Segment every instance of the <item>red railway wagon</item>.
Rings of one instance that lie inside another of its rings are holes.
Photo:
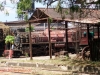
[[[49,42],[48,37],[49,39],[48,34],[48,29],[44,30],[46,31],[34,32],[36,31],[32,32],[31,31],[32,48],[33,56],[38,56],[43,55],[41,56],[45,55],[49,55]],[[51,37],[52,51],[54,55],[54,51],[55,52],[59,51],[65,48],[65,31],[63,30],[51,30],[50,34],[52,35],[50,35]],[[30,52],[29,51],[29,36],[28,32],[19,32],[17,33],[19,38],[21,39],[19,40],[20,42],[18,46],[17,47],[15,43],[14,49],[16,50],[20,50],[21,52],[21,53],[17,55],[19,55],[23,54],[24,56],[26,52],[27,54],[28,52],[28,56]],[[73,42],[71,36],[71,35],[75,33],[75,31],[69,30],[68,33],[68,40],[69,44]],[[16,41],[15,42],[16,44]]]

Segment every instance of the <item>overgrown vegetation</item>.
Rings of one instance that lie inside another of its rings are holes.
[[[18,63],[19,62],[32,63],[37,64],[35,63],[42,64],[48,64],[61,65],[66,65],[64,66],[69,65],[74,66],[72,65],[76,66],[74,65],[78,66],[82,66],[87,65],[96,66],[100,67],[100,61],[94,61],[96,62],[92,61],[86,61],[75,59],[71,59],[68,57],[65,58],[61,58],[51,59],[44,59],[44,60],[40,58],[41,59],[34,59],[33,57],[33,60],[29,60],[27,57],[27,60],[23,59],[19,59],[13,60],[13,59],[12,57],[11,61],[14,61]],[[7,59],[1,59],[0,62],[4,61],[9,62],[11,62]]]

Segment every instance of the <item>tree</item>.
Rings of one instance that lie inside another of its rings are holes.
[[[17,10],[18,18],[22,18],[22,20],[28,20],[29,18],[29,14],[33,13],[35,7],[34,4],[36,2],[42,2],[42,0],[19,0],[19,2],[17,4]]]
[[[13,44],[14,43],[14,36],[8,35],[6,36],[6,38],[5,38],[5,42],[7,44],[7,47],[9,49],[11,48],[11,44]],[[8,45],[10,45],[8,46]],[[9,46],[10,46],[10,47]],[[8,47],[9,47],[9,48]]]
[[[100,9],[100,0],[93,0],[95,1],[91,0],[93,1],[89,0],[46,0],[43,2],[47,3],[47,7],[51,6],[54,2],[58,2],[57,3],[55,7],[55,10],[59,13],[61,14],[63,20],[65,15],[64,14],[71,14],[69,15],[73,16],[73,13],[76,12],[80,13],[79,17],[81,18],[82,16],[83,18],[82,14],[86,15],[84,16],[85,17],[86,17],[88,12],[89,13],[92,11],[87,11],[87,13],[85,14],[83,10],[81,9],[91,9],[89,8],[94,9],[96,10],[97,8],[97,10]],[[70,12],[68,13],[68,10],[64,11],[63,12],[62,8],[69,8]]]
[[[88,8],[92,5],[94,4],[94,7],[98,9],[99,7],[100,9],[99,3],[100,5],[100,0],[95,1],[95,0],[93,2],[89,1],[91,2],[87,2],[87,0],[9,0],[12,4],[17,4],[17,10],[18,18],[21,18],[25,20],[28,20],[29,16],[29,12],[31,14],[34,10],[34,6],[35,8],[34,3],[37,2],[38,2],[46,4],[48,6],[52,6],[53,3],[58,2],[56,6],[56,10],[58,13],[59,11],[62,15],[63,13],[60,12],[63,11],[61,9],[63,8],[63,5],[66,5],[64,7],[66,7],[71,9],[71,12],[80,11],[81,12],[83,11],[79,8]],[[7,3],[6,1],[9,1],[7,0],[2,0],[4,1],[0,2],[0,10],[3,11],[4,11],[5,7],[6,7]],[[5,14],[8,15],[9,15],[9,11],[5,11]],[[69,13],[67,12],[63,12],[67,14]],[[10,7],[12,8],[16,7],[14,6],[15,7]],[[64,17],[64,15],[61,16]]]
[[[95,1],[91,0],[93,1],[90,0],[88,3],[88,0],[9,0],[11,3],[16,4],[17,4],[17,9],[18,17],[21,18],[23,14],[24,17],[28,17],[26,15],[26,11],[27,13],[31,13],[33,11],[34,7],[34,3],[37,2],[43,3],[49,6],[51,6],[54,2],[58,2],[57,7],[59,6],[62,7],[60,6],[64,7],[62,6],[64,3],[65,7],[69,8],[68,7],[72,9],[70,10],[76,11],[77,9],[76,5],[79,5],[81,9],[82,8],[88,8],[92,5],[94,4],[95,8],[100,8],[99,3],[100,5],[100,0],[93,0]],[[6,5],[8,0],[4,0],[0,2],[0,10],[3,11],[4,10],[6,6],[4,5]],[[6,13],[7,14],[9,14],[7,10]],[[60,7],[59,9],[61,9]]]
[[[12,9],[16,8],[16,5],[18,0],[0,0],[0,9],[1,13],[3,10],[4,12],[8,17],[9,15],[9,11],[5,8],[8,7]],[[10,6],[8,5],[9,3],[14,4]]]

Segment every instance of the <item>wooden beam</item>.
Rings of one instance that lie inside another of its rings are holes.
[[[68,51],[68,23],[69,22],[65,21],[65,33],[66,41],[65,46],[65,50]]]
[[[33,60],[32,55],[32,43],[31,38],[32,40],[31,35],[31,23],[29,21],[29,42],[30,54],[30,60]]]
[[[37,19],[33,20],[29,20],[28,22],[35,23],[44,22],[45,21],[46,22],[48,18],[47,16],[47,18]]]
[[[89,24],[87,24],[87,32],[88,44],[89,46]]]
[[[49,18],[47,19],[48,25],[48,33],[49,39],[48,37],[49,41],[49,51],[50,59],[52,59],[52,54],[51,43],[51,38],[50,31],[50,27]]]

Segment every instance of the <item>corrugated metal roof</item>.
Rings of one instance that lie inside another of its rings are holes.
[[[86,18],[82,19],[77,19],[71,20],[69,19],[65,19],[65,21],[71,21],[79,23],[83,23],[87,24],[85,23],[90,24],[96,24],[100,22],[100,20],[96,18]]]
[[[29,20],[29,22],[33,22],[33,23],[37,22],[44,23],[42,22],[47,22],[47,18],[50,17],[54,19],[52,20],[57,22],[58,21],[59,22],[60,20],[60,22],[66,20],[65,21],[73,22],[84,23],[86,23],[95,24],[100,22],[99,18],[100,20],[100,10],[86,9],[81,10],[83,11],[81,15],[79,12],[77,12],[71,13],[69,9],[65,8],[64,10],[63,8],[63,12],[67,11],[69,13],[67,14],[62,14],[65,15],[65,19],[63,20],[62,19],[61,15],[60,14],[56,12],[54,8],[47,8],[49,9],[43,8],[36,8],[36,9],[33,14]],[[26,23],[28,22],[22,21],[13,21],[13,23]],[[7,22],[10,23],[12,22]]]
[[[77,12],[74,12],[72,15],[71,12],[69,11],[69,9],[63,9],[64,13],[65,11],[68,11],[68,14],[65,14],[65,19],[64,19],[65,21],[69,21],[69,22],[79,22],[79,23],[91,23],[91,24],[95,24],[100,22],[99,18],[100,18],[100,10],[84,9],[84,10],[82,10],[84,13],[81,14],[81,18],[80,18],[80,13]],[[53,18],[53,20],[56,20],[57,21],[58,20],[58,21],[61,21],[62,19],[61,15],[59,13],[57,13],[54,8],[48,8],[48,9],[45,9],[45,8],[37,8],[37,10],[36,11],[40,11],[43,12],[41,15],[42,16],[46,15],[47,16]],[[36,12],[35,13],[34,12],[32,16],[34,17]],[[37,17],[37,18],[41,18],[41,17]],[[40,13],[39,16],[40,16]],[[73,15],[73,16],[72,16]]]

